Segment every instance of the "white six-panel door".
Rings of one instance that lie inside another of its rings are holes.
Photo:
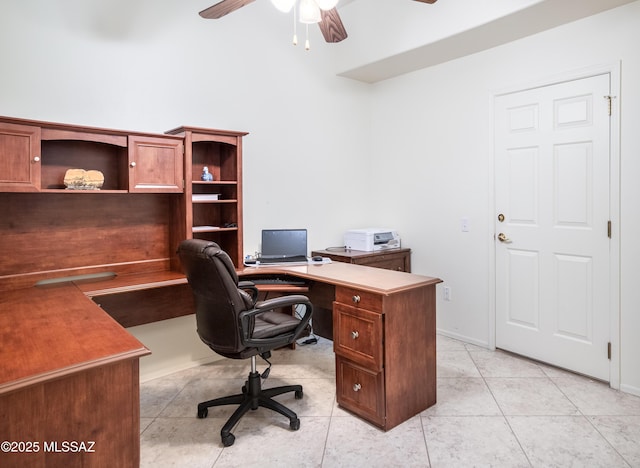
[[[607,348],[610,339],[609,283],[610,243],[608,232],[610,186],[609,179],[609,110],[610,74],[591,77],[499,96],[495,100],[496,294],[496,347],[507,350],[607,381],[611,378]]]

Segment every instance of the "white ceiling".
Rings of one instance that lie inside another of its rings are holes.
[[[515,40],[637,0],[440,0],[433,5],[407,0],[341,0],[338,6],[342,20],[350,36],[335,48],[338,75],[366,82],[372,83],[471,54]]]

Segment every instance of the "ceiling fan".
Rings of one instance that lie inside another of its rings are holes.
[[[335,5],[338,1],[316,0],[310,2],[319,7],[320,17],[315,20],[300,22],[317,22],[326,42],[333,43],[339,42],[347,38],[347,33],[341,20]],[[222,0],[214,5],[201,11],[199,15],[204,18],[209,19],[218,19],[256,0]],[[280,2],[272,0],[275,5],[282,3],[287,4],[287,10],[277,7],[283,11],[288,11],[298,2],[295,0]],[[438,0],[414,0],[424,3],[433,4]],[[309,0],[301,0],[301,11],[305,2],[309,3]],[[335,6],[324,9],[327,4],[332,4]]]

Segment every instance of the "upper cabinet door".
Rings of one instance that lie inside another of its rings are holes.
[[[40,127],[7,123],[0,123],[0,191],[25,192],[40,191],[41,167],[41,159],[40,150],[41,132]]]
[[[181,139],[135,135],[129,135],[129,192],[183,192],[183,143]]]

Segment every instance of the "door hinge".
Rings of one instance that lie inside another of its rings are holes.
[[[610,240],[612,236],[612,224],[610,220],[607,223],[607,235]]]
[[[608,360],[611,360],[611,342],[608,342],[607,345],[607,356]]]
[[[612,103],[613,99],[616,99],[616,96],[606,95],[604,97],[608,102],[608,115],[611,116],[612,116]]]

